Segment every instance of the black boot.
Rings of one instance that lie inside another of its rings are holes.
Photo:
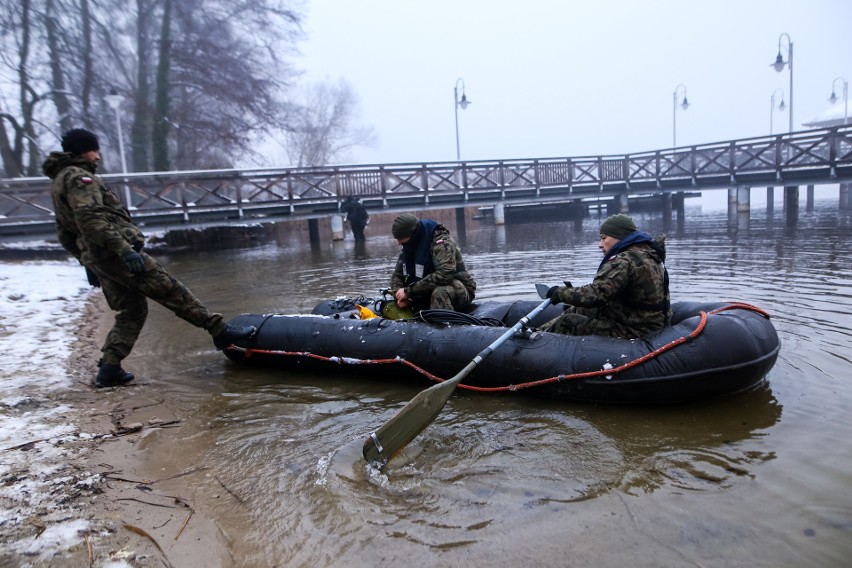
[[[131,373],[126,371],[118,364],[107,364],[101,364],[95,382],[95,386],[99,388],[104,387],[111,387],[124,385],[134,380],[135,376]]]
[[[257,328],[253,326],[241,326],[228,323],[220,333],[213,337],[214,344],[217,349],[223,350],[241,339],[249,339],[256,333]]]

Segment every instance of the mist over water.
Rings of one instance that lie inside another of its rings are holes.
[[[367,467],[361,456],[362,439],[429,384],[334,375],[314,375],[236,366],[214,350],[208,338],[154,305],[139,345],[127,363],[186,420],[180,428],[148,443],[151,455],[168,455],[169,474],[200,464],[207,468],[198,480],[192,502],[214,516],[233,549],[236,563],[243,566],[554,565],[803,565],[842,566],[852,552],[852,452],[852,388],[849,384],[852,351],[850,217],[836,212],[836,202],[819,202],[816,213],[802,212],[798,227],[786,230],[780,209],[771,219],[755,208],[749,230],[731,229],[724,213],[688,212],[684,225],[668,230],[667,259],[673,300],[736,300],[754,304],[770,313],[783,347],[764,387],[726,400],[660,407],[616,407],[457,391],[434,423],[381,473]],[[348,240],[312,248],[297,232],[253,248],[157,258],[211,307],[230,316],[245,312],[307,313],[321,300],[342,295],[374,294],[386,284],[399,248],[388,234],[371,225],[363,248]],[[589,218],[578,232],[570,221],[497,226],[468,220],[466,235],[459,235],[467,265],[477,278],[479,300],[535,299],[535,282],[584,284],[592,280],[600,258],[596,237],[601,219]],[[651,214],[637,214],[639,227],[653,235],[664,231],[661,218]]]

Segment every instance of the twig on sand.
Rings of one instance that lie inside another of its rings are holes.
[[[190,506],[189,510],[189,514],[175,537],[173,541],[171,546],[174,546],[180,536],[186,527],[189,521],[194,514],[194,510]]]
[[[119,498],[115,501],[133,501],[148,505],[159,507],[168,508],[178,508],[174,505],[155,503],[135,498],[129,497],[131,498]]]
[[[206,466],[196,466],[198,467],[191,468],[185,471],[168,477],[162,478],[149,482],[148,485],[153,485],[160,482],[174,479],[189,475],[201,471],[208,469]]]
[[[165,565],[169,568],[171,568],[171,565],[165,553],[156,540],[148,533],[142,529],[133,525],[127,523],[123,523],[124,527],[132,532],[133,532],[148,539],[153,543],[156,548],[162,555],[162,559]]]
[[[236,501],[242,505],[245,505],[245,500],[238,495],[225,485],[217,475],[215,478],[225,490],[228,494],[232,496]]]

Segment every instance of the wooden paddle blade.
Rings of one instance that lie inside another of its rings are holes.
[[[461,380],[465,376],[460,374],[452,379],[435,385],[421,392],[410,401],[386,423],[371,434],[364,442],[363,455],[368,463],[376,462],[383,466],[430,424],[434,421]]]
[[[447,381],[433,386],[420,393],[379,429],[372,433],[364,443],[363,454],[368,463],[377,462],[382,466],[431,423],[437,416],[457,386],[477,365],[551,304],[550,299],[545,299],[541,304],[476,355],[472,361],[456,375]]]
[[[535,284],[536,290],[541,299],[546,299],[548,295],[546,295],[550,288],[547,284],[540,283]]]

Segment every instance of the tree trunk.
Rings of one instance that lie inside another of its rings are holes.
[[[58,121],[60,132],[56,133],[61,139],[62,134],[73,127],[73,109],[69,99],[62,67],[60,49],[57,34],[57,23],[53,15],[56,11],[54,0],[47,0],[45,12],[45,26],[48,43],[48,54],[50,65],[52,84],[52,98],[58,114]]]
[[[149,102],[151,98],[150,89],[150,33],[152,8],[150,4],[146,5],[146,0],[137,0],[137,84],[132,127],[131,126],[132,171],[139,172],[149,170],[149,148],[151,132],[151,116]]]
[[[157,73],[154,121],[152,136],[153,167],[155,171],[168,171],[170,167],[168,138],[170,129],[169,114],[169,100],[171,45],[171,20],[172,4],[171,0],[164,0],[162,27],[160,39],[159,58]]]
[[[81,111],[82,115],[81,120],[85,126],[91,128],[92,117],[91,106],[91,98],[93,90],[94,78],[94,73],[93,52],[94,54],[92,27],[92,17],[89,8],[89,0],[81,0],[81,19],[83,34],[83,44],[81,56],[83,63],[83,75],[81,83]]]

